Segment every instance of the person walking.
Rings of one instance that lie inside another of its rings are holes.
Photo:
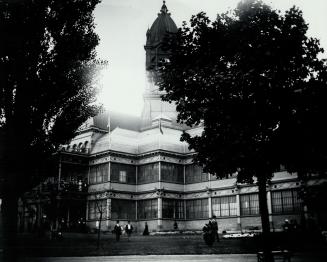
[[[118,242],[120,240],[120,236],[122,233],[122,229],[119,223],[119,220],[117,220],[116,224],[113,231],[114,231],[114,232],[116,236],[116,241]]]
[[[129,220],[128,223],[125,227],[125,232],[127,233],[128,241],[130,241],[130,237],[133,230],[133,226],[129,223],[131,222]]]
[[[218,243],[219,241],[218,228],[218,224],[216,220],[216,216],[214,215],[211,220],[211,224],[213,231],[214,236],[216,239]]]

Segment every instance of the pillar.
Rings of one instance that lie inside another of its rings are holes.
[[[109,228],[109,221],[111,217],[111,199],[109,198],[107,198],[106,203],[106,227]]]
[[[240,203],[240,195],[238,191],[236,195],[236,199],[237,215],[237,229],[241,231],[242,232],[241,216]]]
[[[162,198],[159,194],[158,201],[158,230],[162,229]]]
[[[211,218],[213,214],[212,213],[212,200],[211,193],[208,198],[208,212],[209,218]]]
[[[269,188],[267,191],[267,204],[268,208],[269,220],[270,226],[272,231],[274,231],[274,226],[272,216],[272,203],[271,192]]]

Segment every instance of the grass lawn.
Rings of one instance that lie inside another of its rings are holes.
[[[220,239],[220,242],[215,242],[213,246],[209,247],[205,244],[201,235],[163,235],[145,236],[133,234],[129,242],[124,234],[117,243],[113,234],[101,234],[101,244],[99,249],[97,249],[97,234],[88,234],[64,233],[64,238],[61,240],[51,240],[46,237],[37,237],[36,235],[28,234],[19,235],[17,250],[20,256],[80,256],[113,255],[147,255],[151,254],[155,255],[180,254],[237,254],[256,253],[260,248],[260,239],[256,238],[246,238]],[[311,241],[303,241],[302,245],[294,244],[295,251],[302,252],[319,252],[327,248],[325,243],[316,244]]]

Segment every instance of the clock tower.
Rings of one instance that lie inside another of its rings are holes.
[[[172,122],[175,122],[177,114],[174,104],[170,104],[167,102],[162,101],[160,96],[165,92],[163,91],[159,91],[159,87],[155,85],[157,74],[156,70],[160,60],[168,57],[168,51],[162,49],[162,44],[165,37],[168,33],[176,33],[178,29],[169,12],[164,0],[163,4],[157,17],[153,23],[150,29],[147,30],[146,37],[146,45],[144,46],[146,53],[146,72],[147,82],[145,91],[143,96],[144,100],[144,105],[142,115],[142,128],[146,128],[152,125],[153,120],[162,117],[166,119],[171,119]]]

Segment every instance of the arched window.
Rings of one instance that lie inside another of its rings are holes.
[[[72,148],[72,151],[76,151],[76,149],[77,145],[75,143]]]
[[[83,152],[87,152],[88,150],[88,141],[85,141],[83,147]]]
[[[70,146],[69,144],[66,148],[66,151],[70,151]]]

